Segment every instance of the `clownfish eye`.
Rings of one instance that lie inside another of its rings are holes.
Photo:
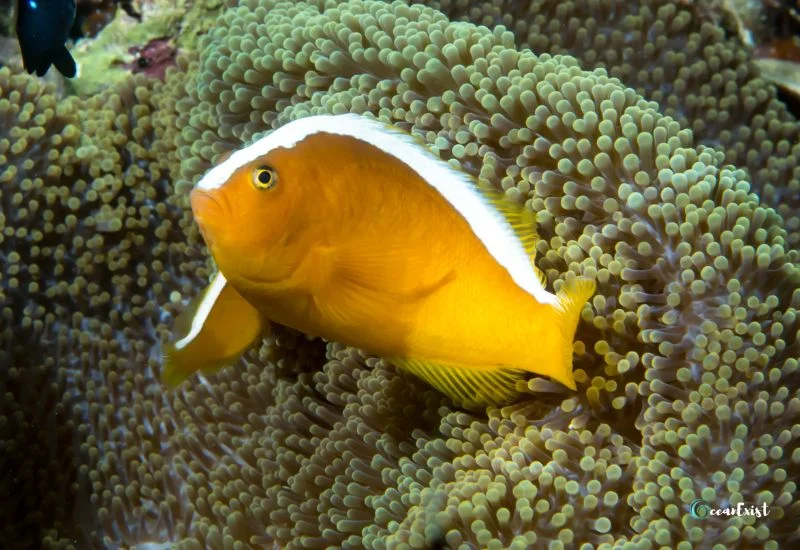
[[[261,165],[254,169],[252,178],[254,187],[259,190],[268,190],[274,187],[277,182],[277,174],[273,168],[265,165]]]

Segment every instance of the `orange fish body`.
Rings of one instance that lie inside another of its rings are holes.
[[[497,192],[479,189],[467,175],[435,157],[409,136],[365,117],[347,115],[311,117],[292,122],[232,156],[209,172],[191,194],[192,210],[221,273],[243,299],[242,309],[255,308],[266,319],[315,335],[365,349],[417,374],[467,407],[513,400],[516,380],[528,372],[547,375],[573,389],[572,342],[579,312],[594,289],[593,281],[576,278],[557,296],[547,292],[533,263],[534,214],[508,202]]]

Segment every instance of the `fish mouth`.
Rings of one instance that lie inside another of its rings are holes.
[[[218,201],[209,192],[195,187],[190,194],[190,202],[193,216],[207,245],[211,247],[213,243],[213,238],[215,222],[221,219],[222,209]]]

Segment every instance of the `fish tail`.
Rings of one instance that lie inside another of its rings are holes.
[[[566,281],[557,294],[558,302],[555,306],[562,336],[563,356],[563,372],[556,372],[550,376],[573,390],[577,389],[573,371],[573,342],[581,311],[585,303],[595,293],[596,285],[594,280],[583,277],[579,277]]]
[[[52,62],[62,75],[68,78],[74,77],[77,71],[76,63],[65,45],[52,51]]]

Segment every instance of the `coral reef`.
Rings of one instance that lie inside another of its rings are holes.
[[[98,16],[103,22],[103,30],[95,38],[78,40],[71,50],[80,68],[80,77],[69,82],[71,91],[77,95],[87,97],[97,93],[110,85],[126,82],[130,76],[130,72],[141,72],[163,79],[165,67],[173,64],[176,51],[193,51],[199,35],[204,34],[212,24],[216,16],[229,2],[225,0],[143,0],[134,4],[120,2],[110,21],[104,22],[109,15],[103,8]],[[162,49],[162,45],[168,45],[167,52]],[[100,7],[104,8],[107,2],[103,1]]]
[[[148,76],[163,79],[167,68],[175,65],[177,52],[172,40],[165,38],[161,38],[152,40],[142,47],[133,47],[128,51],[135,55],[135,60],[125,66],[133,73],[143,73]]]
[[[96,36],[114,17],[117,9],[117,5],[121,3],[117,0],[77,0],[76,5],[75,24],[73,28],[78,31],[81,36],[88,37]],[[135,16],[129,2],[125,2],[129,15]]]
[[[800,505],[792,502],[799,466],[800,257],[794,244],[800,221],[790,193],[797,181],[796,124],[774,99],[770,87],[748,74],[743,54],[707,24],[697,24],[686,10],[605,1],[593,16],[666,38],[636,63],[593,40],[606,69],[555,52],[587,45],[575,2],[529,2],[505,22],[501,3],[458,2],[444,11],[491,27],[454,22],[430,7],[372,1],[246,0],[222,13],[193,58],[180,57],[163,82],[138,75],[87,99],[58,97],[51,85],[0,68],[0,133],[0,255],[9,268],[0,281],[3,327],[0,345],[0,493],[11,496],[0,540],[67,548],[178,543],[178,548],[317,547],[425,547],[442,541],[450,547],[776,547],[797,543]],[[443,157],[527,203],[541,218],[538,263],[555,289],[578,273],[598,280],[598,293],[584,310],[575,347],[577,394],[534,378],[521,402],[482,415],[458,410],[434,389],[359,351],[280,329],[237,365],[168,393],[158,384],[160,346],[174,317],[212,270],[186,204],[186,189],[217,157],[285,121],[312,113],[346,111],[380,117],[412,132]],[[718,506],[767,503],[770,516],[692,518],[687,507],[696,497]],[[698,73],[711,66],[725,74],[705,88],[672,48],[687,37]],[[701,111],[699,98],[725,102],[714,117]],[[544,23],[570,20],[568,36]],[[620,48],[616,30],[605,39]]]

